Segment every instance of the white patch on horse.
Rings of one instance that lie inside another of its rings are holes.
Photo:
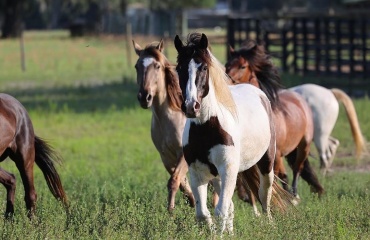
[[[148,58],[144,58],[142,62],[144,67],[146,68],[152,64],[155,60],[153,57],[146,57]]]
[[[196,64],[198,63],[195,63],[194,59],[191,59],[190,63],[189,61],[188,72],[189,78],[187,83],[186,90],[187,94],[186,98],[187,98],[185,103],[187,104],[187,103],[198,100],[197,99],[197,89],[195,83],[196,77],[196,73],[198,68],[201,64],[202,63]]]

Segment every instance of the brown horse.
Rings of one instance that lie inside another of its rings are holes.
[[[66,195],[59,176],[53,164],[53,160],[61,160],[47,143],[43,140],[35,135],[32,123],[26,110],[18,100],[11,96],[0,92],[0,162],[9,157],[14,161],[20,173],[23,182],[25,193],[25,201],[28,212],[28,217],[32,217],[35,211],[37,195],[34,186],[33,167],[35,162],[42,171],[48,186],[55,198],[61,201],[65,207],[68,207]],[[5,187],[7,191],[6,217],[12,216],[14,212],[15,188],[16,187],[14,175],[0,168],[0,181]]]
[[[234,51],[231,47],[230,52],[231,57],[226,66],[226,72],[232,78],[235,83],[249,83],[258,87],[267,95],[271,102],[274,114],[274,120],[276,128],[276,136],[277,148],[274,168],[275,172],[283,181],[283,185],[287,190],[287,177],[282,158],[286,157],[293,171],[292,193],[297,196],[297,182],[300,175],[311,185],[311,190],[321,195],[324,191],[308,161],[308,157],[311,143],[313,139],[313,126],[312,113],[309,107],[303,98],[296,93],[282,89],[279,76],[276,68],[272,63],[270,57],[265,51],[263,46],[257,45],[254,41],[249,41],[245,46],[238,51]]]
[[[181,90],[178,83],[178,76],[173,65],[172,66],[163,53],[163,42],[149,44],[144,50],[138,44],[133,41],[135,51],[139,57],[135,66],[137,73],[137,82],[139,86],[139,91],[137,97],[141,107],[145,109],[151,108],[152,112],[151,137],[154,144],[159,153],[165,167],[171,176],[168,182],[168,210],[171,211],[175,208],[175,195],[179,188],[189,200],[190,205],[194,207],[195,203],[194,198],[187,179],[186,174],[189,170],[183,154],[182,145],[182,134],[186,119],[184,114],[178,106],[182,101]]]

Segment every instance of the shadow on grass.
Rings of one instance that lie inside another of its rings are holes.
[[[25,107],[29,111],[34,110],[58,112],[63,111],[69,111],[78,113],[91,112],[103,112],[111,110],[120,110],[130,108],[134,108],[139,106],[136,96],[139,87],[130,79],[122,79],[124,81],[108,83],[102,83],[91,85],[67,86],[48,88],[39,87],[19,90],[16,89],[5,91],[19,100]]]

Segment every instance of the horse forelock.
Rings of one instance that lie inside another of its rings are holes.
[[[273,63],[270,55],[266,53],[265,49],[262,45],[252,44],[253,42],[244,45],[240,50],[234,53],[244,58],[248,62],[249,68],[248,70],[255,73],[255,77],[256,76],[261,89],[267,96],[271,102],[271,104],[274,109],[280,106],[280,103],[278,93],[283,88],[280,77],[278,71],[276,67]]]

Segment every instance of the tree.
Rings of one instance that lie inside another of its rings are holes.
[[[1,0],[0,6],[2,6],[4,18],[4,22],[3,22],[1,38],[19,37],[21,33],[22,29],[22,9],[24,1],[25,0]]]
[[[156,10],[161,9],[179,9],[194,8],[207,7],[211,7],[215,5],[216,4],[216,0],[188,0],[184,1],[172,0],[151,0],[149,3],[149,7],[152,9]]]

